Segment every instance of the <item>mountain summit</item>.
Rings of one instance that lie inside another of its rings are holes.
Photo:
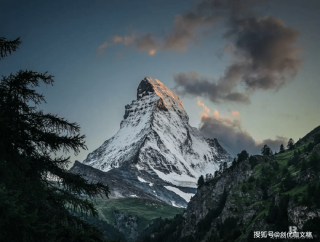
[[[186,201],[188,201],[195,191],[197,181],[199,176],[216,171],[221,163],[226,161],[229,162],[231,157],[220,145],[216,139],[207,139],[197,129],[190,126],[188,122],[189,118],[178,95],[174,93],[159,80],[146,77],[139,85],[137,91],[137,99],[133,100],[131,104],[125,106],[125,113],[118,132],[111,138],[103,143],[100,147],[89,154],[83,163],[107,173],[117,169],[128,172],[133,175],[142,183],[149,185],[151,194],[163,201],[168,202],[168,199],[164,199],[164,192],[158,195],[154,186],[160,186],[165,189],[175,193]],[[172,201],[171,197],[171,204],[186,204],[180,202]],[[139,194],[131,194],[137,196]]]

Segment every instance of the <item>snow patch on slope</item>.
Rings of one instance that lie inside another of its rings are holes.
[[[146,181],[142,178],[138,176],[137,177],[139,181],[145,183],[149,183]]]
[[[185,174],[179,174],[172,172],[174,173],[165,174],[155,169],[154,170],[159,177],[163,180],[171,183],[174,185],[178,186],[196,188],[197,186],[195,180],[195,179]]]
[[[186,207],[176,205],[174,201],[171,201],[172,206],[175,207],[181,208],[185,208]]]
[[[181,197],[188,202],[190,201],[191,197],[195,195],[196,194],[191,193],[187,193],[183,192],[179,189],[175,187],[169,186],[163,186],[167,189],[174,192],[175,193]]]

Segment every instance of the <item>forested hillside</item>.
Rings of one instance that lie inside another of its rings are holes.
[[[296,226],[300,238],[313,236],[315,240],[319,239],[320,229],[320,125],[296,143],[291,139],[287,145],[287,150],[282,146],[279,152],[274,154],[266,145],[261,151],[263,155],[257,155],[249,156],[245,150],[241,152],[229,168],[223,169],[216,173],[214,179],[206,180],[198,188],[198,192],[191,200],[183,215],[177,215],[174,219],[158,221],[152,228],[148,228],[149,232],[141,236],[137,241],[165,241],[169,242],[178,241],[252,241],[260,239],[269,240],[273,237],[285,241],[284,236],[296,236],[297,234],[288,234],[289,226]],[[268,230],[274,232],[269,234]]]

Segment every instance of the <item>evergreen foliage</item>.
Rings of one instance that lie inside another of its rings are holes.
[[[237,223],[238,219],[234,217],[229,217],[225,219],[224,223],[221,223],[219,230],[219,237],[222,238],[226,239],[227,241],[231,240],[233,241],[238,237],[242,234],[241,233],[239,230],[235,230]]]
[[[80,194],[86,194],[90,197],[97,195],[109,196],[109,188],[100,183],[96,184],[90,184],[79,175],[69,173],[66,169],[69,162],[69,157],[55,157],[58,152],[68,153],[72,151],[77,155],[81,149],[86,149],[85,136],[79,134],[80,128],[77,123],[71,123],[64,119],[52,114],[46,114],[39,110],[38,105],[45,101],[44,96],[34,90],[42,82],[48,85],[53,85],[53,76],[28,70],[24,71],[20,70],[17,74],[11,74],[7,77],[3,76],[0,82],[0,209],[0,241],[39,241],[43,242],[50,241],[104,241],[104,234],[93,226],[81,219],[76,213],[92,215],[97,215],[97,211],[89,200],[80,198]],[[0,57],[4,57],[17,49],[20,43],[19,38],[13,41],[8,41],[4,38],[0,38]]]
[[[183,217],[181,214],[177,214],[174,218],[175,219],[167,219],[163,220],[161,219],[157,222],[156,226],[154,226],[151,234],[155,234],[152,238],[149,233],[149,235],[144,235],[141,239],[141,237],[137,239],[137,242],[145,242],[149,241],[156,242],[164,242],[162,241],[170,242],[174,242],[179,241],[180,236],[181,236]],[[188,238],[184,238],[183,242],[184,241],[188,241],[192,242],[194,241],[192,236]]]
[[[9,52],[10,55],[12,53],[10,52],[16,51],[16,50],[19,46],[21,43],[20,38],[18,38],[12,41],[10,41],[3,37],[0,37],[0,60],[7,56]]]
[[[223,162],[223,172],[227,170],[228,167],[227,162]]]
[[[232,162],[232,164],[230,168],[231,168],[232,171],[236,166],[237,164],[236,158],[234,158]]]
[[[297,164],[300,159],[300,155],[298,151],[297,153],[295,150],[293,157],[288,161],[288,166],[294,165]]]
[[[318,171],[320,168],[320,157],[318,153],[317,152],[313,152],[310,157],[310,162],[309,160],[310,168],[311,166],[313,170]]]
[[[282,143],[280,146],[280,149],[279,153],[284,153],[285,151],[284,145]]]
[[[270,224],[274,224],[274,231],[287,231],[288,229],[288,216],[287,211],[289,200],[289,195],[282,195],[280,199],[279,205],[277,205],[276,206],[274,198],[269,210],[268,215],[266,218],[266,222]]]
[[[219,200],[218,206],[214,209],[211,209],[205,217],[204,219],[200,220],[197,226],[196,238],[201,239],[205,236],[206,232],[211,228],[211,224],[213,220],[214,219],[218,217],[221,214],[226,202],[227,198],[228,195],[226,190],[224,188],[224,191]]]
[[[301,172],[302,172],[306,171],[308,167],[307,162],[303,161],[301,167]]]
[[[258,159],[256,157],[252,156],[249,157],[249,162],[251,166],[251,169],[255,169],[254,168],[258,163]]]
[[[263,191],[262,198],[263,200],[267,200],[269,198],[267,189],[264,189]]]
[[[198,188],[202,187],[204,184],[205,183],[203,175],[201,175],[198,180],[197,184]]]
[[[248,236],[247,242],[254,242],[258,240],[255,238],[254,237],[254,231],[252,230],[250,230]]]
[[[127,241],[125,235],[117,229],[105,221],[101,219],[102,218],[95,216],[97,217],[90,216],[84,215],[86,216],[81,216],[81,220],[82,219],[86,221],[93,226],[98,228],[98,229],[104,233],[104,237],[106,238],[108,242],[113,242],[111,241],[118,242],[125,242]]]
[[[245,160],[249,158],[249,155],[247,151],[245,150],[244,150],[239,154],[237,154],[238,158],[238,162],[244,161]]]
[[[288,142],[287,147],[289,150],[293,150],[295,146],[294,143],[294,141],[291,137]]]
[[[255,180],[254,176],[250,176],[248,180],[249,183],[251,183],[255,181]]]
[[[314,143],[312,142],[311,142],[308,144],[309,145],[304,148],[304,152],[311,152],[312,151],[314,147]]]
[[[215,231],[210,237],[208,240],[208,241],[212,242],[210,241],[215,242],[220,242],[220,239],[218,233]]]
[[[275,161],[271,163],[272,167],[275,171],[278,171],[279,170],[279,166],[278,162]]]
[[[287,167],[284,167],[282,171],[282,175],[284,176],[289,173],[289,171]]]
[[[239,183],[235,184],[234,188],[230,187],[230,203],[226,211],[222,213],[226,200],[221,195],[218,206],[210,210],[203,219],[199,221],[195,228],[195,233],[185,237],[180,237],[176,242],[213,241],[254,241],[258,240],[253,237],[254,231],[276,231],[287,232],[290,226],[297,223],[289,220],[288,213],[288,208],[289,200],[292,199],[290,203],[292,207],[300,207],[307,206],[307,211],[314,211],[320,207],[320,183],[318,175],[320,168],[320,154],[318,150],[314,148],[315,139],[313,134],[307,139],[303,139],[295,147],[294,151],[288,151],[287,154],[274,156],[250,156],[248,161],[244,161],[240,158],[241,165],[235,160],[230,168],[233,169],[238,166],[237,171],[223,173],[223,164],[217,177],[210,181],[210,185],[216,184],[218,180],[225,179],[239,172],[245,175],[249,164],[253,170],[253,175],[249,177],[247,181],[243,180]],[[320,226],[318,220],[312,219],[306,222],[302,231],[312,231],[312,233],[317,235]],[[303,147],[308,146],[309,141],[313,139],[311,152],[303,153]],[[193,213],[189,218],[186,225],[192,227],[196,217]],[[244,222],[243,217],[253,210],[256,212]],[[216,204],[216,199],[206,200],[206,204]],[[223,221],[225,214],[235,216],[233,217],[228,217]],[[262,240],[271,241],[272,239],[268,238]],[[247,194],[241,194],[242,191]],[[266,208],[270,210],[267,213]],[[258,227],[264,225],[261,229]],[[185,230],[190,227],[184,227]]]
[[[303,226],[302,231],[308,231],[312,232],[313,239],[314,238],[320,238],[320,218],[318,217],[314,217],[316,218],[313,218],[307,221]]]
[[[282,191],[284,192],[288,191],[296,186],[296,182],[293,180],[291,175],[289,174],[291,173],[288,173],[284,176],[286,177],[282,180],[281,185]]]
[[[248,192],[247,191],[247,187],[244,183],[241,188],[241,191],[244,193]]]
[[[313,205],[313,207],[320,208],[320,183],[312,183],[308,185],[306,193],[304,193],[301,202],[301,204],[309,207],[310,209]]]
[[[270,147],[269,148],[266,144],[262,147],[261,152],[261,154],[267,156],[268,156],[272,155],[272,151]]]
[[[316,145],[320,143],[320,133],[314,136],[314,145]]]

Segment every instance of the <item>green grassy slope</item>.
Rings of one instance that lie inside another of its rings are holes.
[[[113,226],[118,227],[116,220],[117,213],[126,214],[124,215],[128,217],[132,216],[136,217],[137,229],[136,227],[138,233],[142,232],[146,227],[149,223],[158,218],[168,219],[172,219],[176,214],[181,214],[184,209],[171,206],[167,204],[160,202],[152,201],[147,199],[135,198],[107,199],[105,198],[96,198],[94,202],[99,214],[100,218]],[[120,229],[125,235],[129,241],[133,241],[129,237],[132,233],[132,229],[130,224],[126,223],[125,225],[119,225],[122,227]]]
[[[95,199],[95,206],[99,212],[100,217],[111,224],[115,224],[114,210],[116,210],[124,213],[142,218],[148,221],[161,217],[164,218],[173,218],[177,214],[182,213],[184,209],[171,206],[167,204],[153,201],[145,199],[135,198],[108,199],[103,199]]]

